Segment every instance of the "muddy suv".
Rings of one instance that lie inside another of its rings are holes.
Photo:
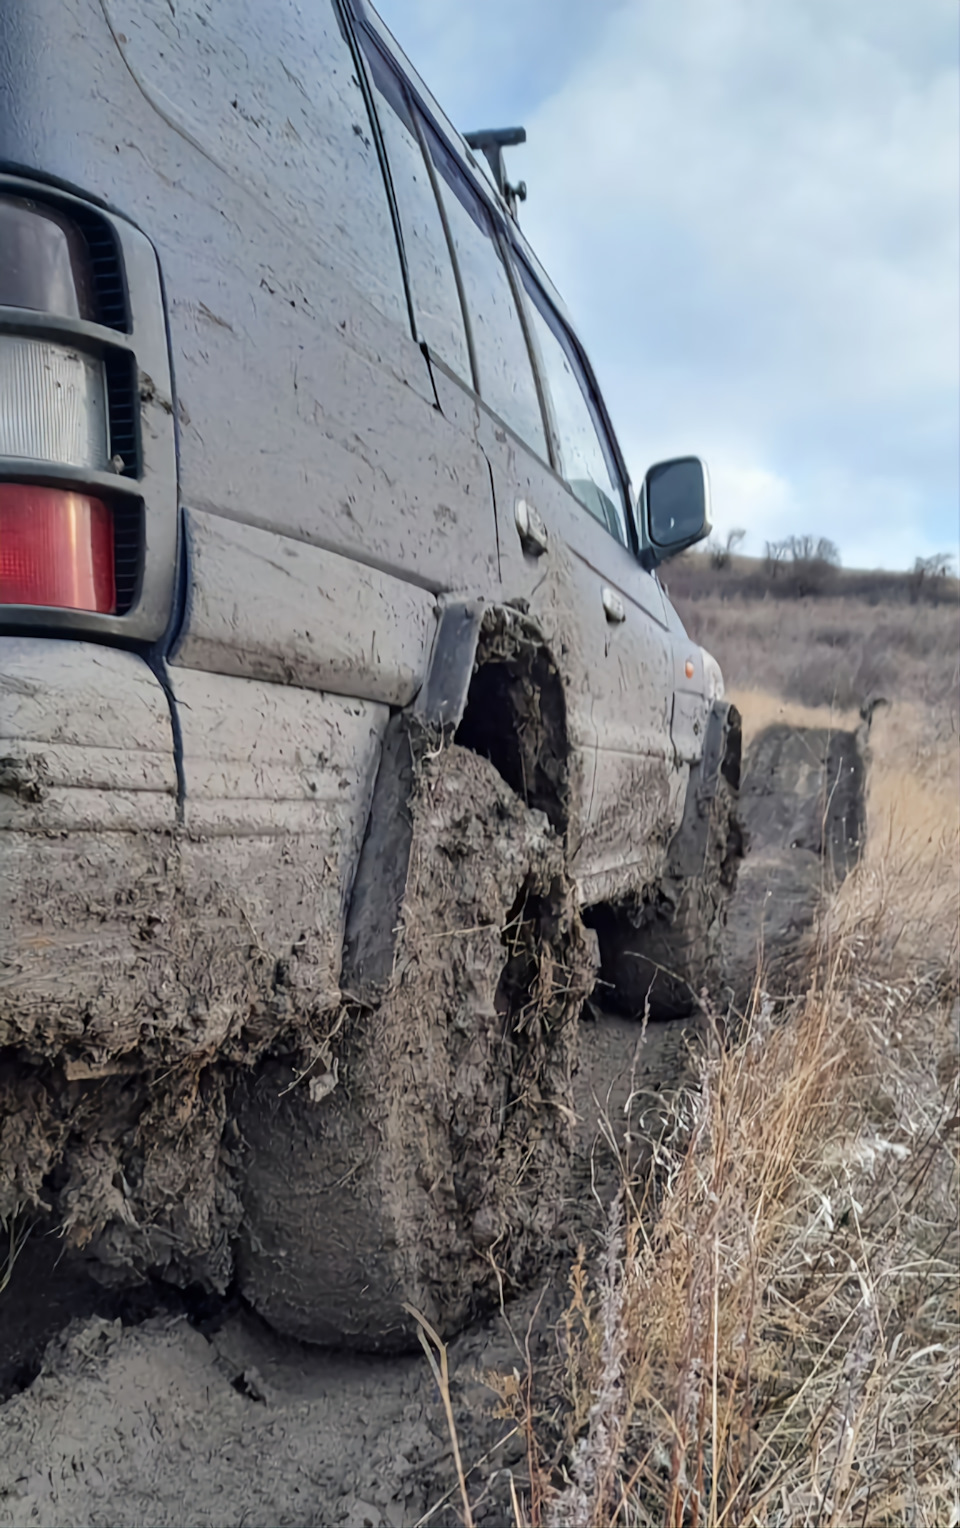
[[[46,1210],[107,1277],[237,1286],[278,1328],[318,1340],[388,1345],[408,1339],[408,1301],[449,1331],[502,1285],[531,1276],[556,1230],[569,1150],[580,1011],[596,981],[628,1016],[679,1014],[708,972],[718,912],[734,869],[739,732],[714,661],[687,638],[654,570],[707,532],[707,477],[694,457],[650,468],[635,506],[607,413],[575,331],[498,190],[363,0],[5,0],[0,15],[0,1094],[0,1217]]]

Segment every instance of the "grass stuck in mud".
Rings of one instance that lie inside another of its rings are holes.
[[[697,1086],[678,1093],[660,1124],[651,1166],[635,1177],[629,1166],[629,1130],[644,1127],[644,1099],[635,1100],[630,1122],[607,1115],[601,1132],[622,1151],[619,1191],[597,1206],[599,1234],[574,1265],[552,1366],[487,1377],[527,1439],[527,1478],[511,1494],[516,1528],[754,1528],[947,1528],[960,1522],[957,1175],[959,1134],[957,957],[959,812],[957,718],[895,700],[873,724],[866,857],[824,916],[810,986],[776,1009],[765,997],[762,968],[739,1034],[709,1015]],[[738,692],[748,735],[774,720],[830,724],[831,713],[798,709],[768,695]]]

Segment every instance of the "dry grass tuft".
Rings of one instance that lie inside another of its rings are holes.
[[[712,1046],[697,1093],[686,1096],[656,1154],[657,1214],[652,1228],[629,1183],[607,1229],[606,1252],[591,1291],[576,1289],[567,1350],[570,1395],[593,1398],[567,1459],[568,1477],[545,1518],[551,1528],[729,1525],[945,1525],[953,1519],[957,1487],[954,1427],[960,1401],[955,1333],[958,1244],[955,1225],[957,1077],[949,1058],[950,996],[932,981],[861,979],[845,945],[834,954],[821,984],[778,1019],[760,1002],[736,1047]]]

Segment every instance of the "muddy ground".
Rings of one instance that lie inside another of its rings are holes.
[[[49,1228],[39,1225],[25,1245],[0,1302],[0,1385],[8,1398],[0,1410],[0,1525],[60,1525],[299,1525],[410,1528],[425,1518],[440,1526],[461,1522],[451,1444],[441,1397],[424,1355],[372,1356],[339,1353],[280,1337],[233,1291],[222,1298],[156,1284],[125,1294],[104,1287]],[[620,1176],[603,1136],[605,1120],[623,1137],[642,1114],[649,1130],[671,1087],[692,1080],[699,1031],[671,1025],[640,1027],[590,1008],[581,1022],[581,1060],[575,1080],[577,1142],[561,1222],[543,1279],[530,1291],[449,1343],[450,1389],[476,1523],[509,1523],[510,1473],[522,1493],[526,1481],[524,1437],[491,1386],[492,1376],[524,1372],[529,1358],[543,1375],[560,1357],[556,1325],[566,1294],[566,1268],[579,1240],[593,1241]]]

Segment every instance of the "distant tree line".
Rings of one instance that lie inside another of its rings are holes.
[[[955,558],[949,552],[916,559],[912,571],[843,570],[838,546],[826,536],[794,535],[766,543],[764,558],[754,559],[738,554],[747,533],[739,527],[708,540],[703,555],[693,552],[672,561],[667,580],[681,597],[697,597],[698,592],[712,591],[749,598],[798,598],[841,594],[874,603],[905,602],[938,604],[957,600],[958,592],[954,574]],[[721,582],[706,576],[708,568],[711,574],[722,574]]]

